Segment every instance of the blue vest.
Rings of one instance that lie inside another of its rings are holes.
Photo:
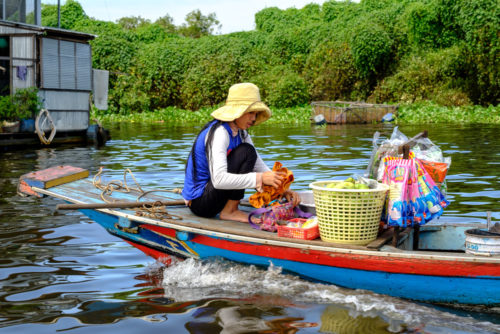
[[[195,144],[194,152],[196,161],[196,167],[197,171],[196,175],[196,179],[194,179],[193,170],[192,158],[191,154],[189,155],[186,168],[184,185],[182,193],[183,198],[187,200],[192,200],[201,196],[207,183],[210,179],[210,171],[205,151],[205,139],[210,129],[216,121],[213,121],[211,125],[201,132]],[[232,131],[228,123],[223,122],[222,125],[227,131],[230,139],[229,145],[227,148],[227,154],[229,154],[231,150],[239,146],[242,142],[240,134],[233,137],[232,135]]]

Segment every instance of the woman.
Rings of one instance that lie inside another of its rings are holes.
[[[260,158],[247,131],[251,126],[259,124],[271,117],[271,110],[261,101],[258,87],[250,83],[240,83],[230,87],[225,105],[212,113],[213,120],[207,123],[197,136],[186,164],[185,175],[185,181],[182,195],[193,213],[202,217],[213,217],[220,213],[220,219],[248,222],[248,214],[239,210],[238,206],[240,201],[244,196],[245,189],[254,188],[261,192],[263,184],[277,188],[282,184],[284,175],[278,172],[271,171]],[[301,201],[297,193],[287,190],[284,195],[296,205]]]

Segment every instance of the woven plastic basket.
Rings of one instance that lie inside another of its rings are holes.
[[[325,187],[331,183],[338,183],[343,181],[318,181],[310,184],[311,189],[312,187],[318,221],[320,236],[323,241],[347,244],[360,245],[365,245],[376,239],[380,222],[381,215],[387,192],[389,188],[387,185],[378,183],[376,189],[335,189]]]
[[[318,225],[313,226],[308,228],[296,227],[290,227],[282,225],[278,225],[277,229],[278,237],[283,237],[299,239],[310,240],[316,239],[319,236]],[[308,219],[295,218],[289,220],[289,222],[296,221],[303,223]]]

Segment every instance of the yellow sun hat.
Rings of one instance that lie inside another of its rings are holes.
[[[238,83],[240,84],[235,84],[229,88],[228,96],[224,106],[212,112],[211,115],[215,119],[226,122],[231,122],[249,112],[256,112],[256,119],[254,125],[257,125],[265,121],[271,117],[271,111],[267,105],[261,101],[259,89],[257,86],[251,83]]]

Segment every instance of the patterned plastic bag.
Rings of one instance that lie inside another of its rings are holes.
[[[386,208],[386,220],[389,226],[411,226],[412,220],[411,209],[408,194],[408,184],[410,177],[411,168],[413,161],[405,159],[389,157],[383,158],[385,167],[384,172],[383,182],[389,186],[388,198]]]
[[[426,217],[426,222],[438,217],[442,215],[444,209],[449,205],[449,201],[445,197],[439,188],[418,159],[414,159],[415,161],[415,167],[417,172],[418,178],[418,188],[420,193],[420,197],[424,200],[428,209],[429,213],[428,217]]]
[[[257,209],[253,211],[249,214],[249,223],[253,228],[272,232],[276,232],[277,230],[278,221],[283,220],[288,220],[296,217],[303,218],[308,218],[313,215],[310,213],[306,213],[301,210],[297,207],[293,207],[293,203],[289,202],[282,203],[276,202],[272,204],[275,204],[266,207]],[[252,221],[252,217],[260,218],[260,223],[257,224]]]

